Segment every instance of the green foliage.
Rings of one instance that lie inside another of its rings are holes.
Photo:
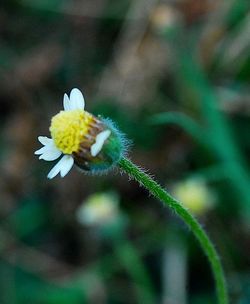
[[[50,118],[61,109],[63,93],[77,86],[84,92],[88,111],[111,119],[132,143],[129,156],[137,163],[150,170],[171,193],[175,185],[183,180],[201,178],[217,198],[215,207],[198,218],[215,242],[228,279],[231,303],[247,304],[250,300],[249,289],[250,262],[248,249],[250,208],[249,184],[250,146],[249,92],[250,69],[249,44],[249,13],[250,5],[248,0],[227,0],[215,1],[179,0],[177,4],[159,5],[158,1],[102,0],[77,1],[7,0],[0,4],[0,148],[0,258],[0,304],[110,303],[119,304],[163,302],[168,284],[162,272],[169,273],[164,267],[164,254],[180,241],[187,253],[187,259],[184,263],[185,289],[176,283],[187,304],[213,303],[214,297],[209,266],[203,267],[205,260],[183,224],[160,205],[152,204],[153,199],[145,190],[118,173],[118,169],[104,176],[86,176],[73,169],[65,179],[46,180],[46,174],[53,163],[44,164],[32,155],[37,148],[37,135],[49,135],[48,127]],[[120,211],[127,220],[112,227],[92,228],[77,221],[77,211],[87,196],[102,191],[115,191],[120,197]]]

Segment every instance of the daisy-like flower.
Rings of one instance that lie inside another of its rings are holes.
[[[74,164],[86,171],[95,173],[105,171],[119,161],[123,151],[123,140],[121,135],[111,122],[100,117],[98,118],[84,110],[85,106],[84,97],[79,89],[75,88],[71,91],[70,96],[64,94],[63,102],[64,110],[60,112],[52,118],[50,128],[51,138],[44,136],[39,136],[38,139],[43,147],[34,152],[41,159],[48,161],[53,161],[61,157],[57,164],[51,170],[48,175],[49,180],[53,178],[58,174],[63,177],[68,173]]]

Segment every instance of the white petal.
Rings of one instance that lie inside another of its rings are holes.
[[[45,136],[39,136],[38,139],[41,144],[46,145],[47,145],[53,142],[53,139],[49,138]]]
[[[70,110],[78,110],[76,109],[84,110],[85,104],[84,98],[80,90],[76,88],[75,88],[71,90],[70,97]]]
[[[50,179],[54,178],[60,171],[62,177],[66,175],[71,168],[73,164],[71,164],[73,159],[70,155],[64,155],[61,159],[51,170],[48,174],[47,177]],[[65,175],[62,176],[63,172]]]
[[[63,165],[61,166],[61,170],[60,174],[62,178],[63,177],[69,172],[72,167],[74,163],[74,161],[73,157],[69,155],[66,155],[62,158],[64,159],[63,161]]]
[[[70,100],[67,94],[64,94],[63,103],[64,109],[65,111],[69,111],[70,109]]]
[[[53,139],[47,138],[48,137],[39,136],[39,138],[38,138],[40,142],[44,145],[43,147],[35,151],[34,154],[37,155],[43,154],[52,150],[53,153],[54,150],[58,150],[54,143]]]
[[[60,172],[61,168],[61,162],[62,158],[50,171],[47,176],[50,180],[51,179],[53,178]]]
[[[103,131],[96,136],[96,141],[91,147],[91,155],[94,157],[100,152],[106,139],[110,136],[111,132],[110,130],[107,130]]]
[[[43,147],[35,151],[34,154],[37,155],[43,154],[47,149],[47,146],[43,146]]]
[[[58,158],[59,158],[62,153],[61,151],[54,146],[48,148],[47,147],[43,147],[46,148],[42,155],[40,155],[39,159],[42,159],[48,161],[52,161]]]

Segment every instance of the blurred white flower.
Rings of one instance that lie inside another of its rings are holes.
[[[201,179],[188,179],[188,180],[177,183],[173,186],[172,191],[173,196],[175,197],[186,207],[195,215],[201,215],[205,213],[214,206],[215,202],[215,196],[213,192],[209,188],[205,182]]]
[[[101,193],[96,193],[89,196],[78,209],[76,215],[78,222],[84,225],[91,226],[102,226],[108,224],[114,223],[119,216],[119,202],[118,195],[113,192],[103,192]]]

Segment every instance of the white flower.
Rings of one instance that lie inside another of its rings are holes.
[[[71,90],[70,96],[64,93],[63,104],[64,110],[60,112],[52,118],[51,123],[50,130],[52,138],[41,136],[38,137],[39,142],[44,146],[34,153],[40,157],[38,158],[48,161],[53,161],[62,156],[58,163],[52,168],[47,177],[51,179],[60,173],[60,177],[64,177],[69,172],[75,162],[76,164],[81,166],[87,164],[87,169],[92,159],[97,159],[99,156],[99,161],[104,159],[100,152],[101,152],[104,145],[112,133],[108,126],[102,121],[84,110],[85,106],[84,98],[80,90],[76,88]],[[84,159],[82,164],[82,158]]]
[[[200,179],[193,179],[191,178],[184,181],[175,184],[172,191],[174,196],[183,203],[183,205],[189,209],[193,213],[197,215],[201,215],[206,213],[210,209],[214,206],[215,202],[215,195],[205,182],[204,180]]]
[[[40,143],[45,145],[34,153],[36,155],[40,155],[39,158],[48,161],[52,161],[57,159],[63,154],[56,146],[52,138],[44,137],[46,136],[39,136],[38,139]],[[70,97],[66,94],[64,94],[63,105],[65,111],[80,110],[84,110],[85,104],[84,98],[80,90],[76,88],[71,90]],[[60,160],[51,170],[47,176],[50,180],[60,173],[60,176],[63,177],[69,172],[72,167],[74,163],[74,158],[70,155],[64,155]]]
[[[99,193],[96,193],[89,196],[82,204],[77,211],[76,216],[79,222],[84,225],[91,226],[104,226],[108,224],[112,224],[119,216],[120,211],[119,210],[119,198],[117,193],[112,192],[103,192]]]

